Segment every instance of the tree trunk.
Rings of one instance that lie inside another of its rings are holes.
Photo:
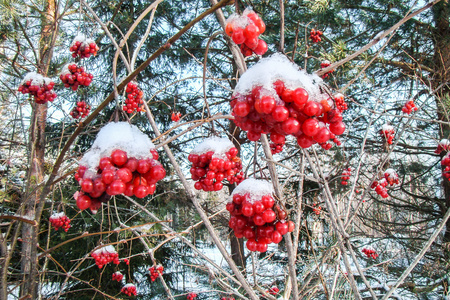
[[[40,183],[42,183],[44,178],[45,150],[46,143],[45,132],[47,113],[47,104],[37,104],[31,99],[32,113],[30,133],[30,158],[29,156],[30,167],[27,177],[27,188],[23,202],[23,215],[29,219],[35,219],[39,224],[43,206]],[[23,275],[20,296],[24,298],[38,299],[38,289],[39,279],[37,256],[37,249],[39,226],[34,226],[24,222],[22,229],[22,251],[21,270]],[[53,46],[57,29],[57,6],[55,0],[46,0],[44,13],[41,18],[41,30],[39,50],[39,54],[38,71],[41,75],[46,76],[53,53]]]

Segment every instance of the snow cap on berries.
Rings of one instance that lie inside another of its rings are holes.
[[[201,154],[206,153],[210,151],[214,151],[214,153],[213,157],[220,157],[225,156],[225,153],[229,151],[234,146],[232,142],[228,139],[227,138],[211,137],[206,139],[201,143],[197,145],[196,146],[192,151],[191,153],[197,154]]]
[[[388,124],[384,124],[382,127],[382,131],[385,132],[393,131],[394,129],[394,127]]]
[[[31,72],[27,73],[21,82],[21,85],[25,84],[26,82],[31,81],[31,85],[36,85],[41,86],[44,84],[48,84],[53,81],[52,80],[52,79],[42,76],[42,75],[35,72]]]
[[[93,254],[97,254],[99,255],[105,253],[117,253],[117,252],[113,246],[112,245],[109,245],[99,248],[93,252]]]
[[[324,81],[320,77],[314,74],[309,74],[302,70],[300,70],[298,66],[290,61],[287,57],[279,53],[276,53],[268,57],[261,59],[259,62],[247,70],[240,79],[235,89],[235,94],[249,94],[254,87],[258,86],[262,86],[262,88],[269,91],[273,90],[273,83],[278,80],[282,80],[287,88],[291,89],[295,89],[300,87],[305,89],[308,93],[310,101],[314,101],[318,102],[329,97],[325,94],[322,94],[318,86]]]
[[[387,175],[391,178],[396,178],[398,176],[395,171],[394,169],[390,168],[389,168],[385,170],[385,174],[389,174]]]
[[[267,195],[272,195],[274,192],[272,184],[269,182],[264,180],[260,180],[249,178],[241,182],[233,191],[230,197],[230,202],[231,202],[234,194],[244,194],[249,193],[250,195],[249,202],[252,203],[261,200],[262,196]]]
[[[125,151],[129,157],[134,157],[137,159],[141,159],[150,157],[150,150],[155,148],[149,137],[140,131],[137,127],[126,122],[112,122],[103,127],[99,132],[90,150],[84,155],[79,164],[87,167],[85,178],[92,177],[97,174],[97,167],[101,158],[104,157],[110,156],[113,151],[117,149]]]
[[[49,219],[58,219],[65,216],[65,213],[63,212],[59,212],[61,213],[54,213],[51,215]]]

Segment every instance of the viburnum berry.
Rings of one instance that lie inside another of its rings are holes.
[[[381,128],[380,133],[382,137],[388,144],[392,144],[395,135],[395,131],[393,126],[386,124],[385,123],[382,127],[382,130]]]
[[[58,230],[59,228],[63,228],[64,231],[67,232],[71,226],[70,223],[70,219],[66,216],[64,212],[60,212],[62,213],[55,213],[50,216],[49,220],[53,228],[54,226],[55,230]]]
[[[125,258],[123,260],[124,263],[125,261],[126,265],[129,265],[130,263],[129,259]]]
[[[131,283],[129,283],[122,287],[121,292],[127,295],[128,296],[136,296],[137,294],[137,290],[135,285]]]
[[[399,184],[399,180],[398,175],[395,171],[394,169],[390,168],[388,169],[386,169],[385,172],[384,177],[389,184],[391,186],[393,186],[395,184]]]
[[[191,292],[187,294],[187,300],[193,300],[197,299],[197,295],[198,296],[196,293],[192,292]]]
[[[315,43],[317,43],[321,41],[321,37],[323,34],[323,32],[319,30],[311,29],[310,35],[310,39]]]
[[[412,100],[408,101],[407,101],[402,109],[402,112],[407,114],[411,114],[413,110],[414,111],[417,111],[418,109],[415,105],[414,101]]]
[[[267,291],[267,292],[272,295],[277,295],[279,292],[280,291],[278,287],[276,286],[272,287]]]
[[[178,122],[181,118],[181,113],[179,112],[175,113],[177,112],[172,112],[171,119],[174,122]]]
[[[124,276],[123,275],[121,272],[118,271],[112,274],[112,280],[116,280],[117,282],[121,282]]]
[[[79,35],[77,36],[76,36],[71,45],[70,50],[72,53],[72,57],[89,58],[91,55],[96,56],[99,49],[94,40],[90,39],[88,39],[84,36],[83,35]]]
[[[344,95],[340,93],[338,93],[334,95],[334,99],[336,108],[341,111],[344,111],[348,109],[348,107],[344,99]]]
[[[341,179],[341,184],[343,185],[347,185],[351,175],[351,169],[350,167],[346,169],[342,172]]]
[[[151,280],[153,282],[160,276],[162,275],[164,270],[163,266],[159,265],[155,266],[153,266],[149,268]]]
[[[143,102],[143,98],[144,94],[143,92],[139,87],[137,82],[130,82],[127,84],[126,91],[127,97],[125,101],[125,103],[122,110],[130,114],[134,112],[135,111],[139,112],[145,110],[142,108]]]
[[[244,175],[242,171],[242,164],[240,159],[237,155],[238,151],[228,139],[213,137],[205,140],[196,146],[193,151],[189,154],[188,159],[192,164],[190,171],[193,180],[197,182],[194,185],[195,189],[207,191],[218,191],[222,189],[226,179],[231,184],[235,183],[239,184],[244,179]]]
[[[375,250],[371,249],[363,248],[362,251],[368,258],[376,259],[378,256],[378,255]]]
[[[65,87],[69,87],[76,92],[79,86],[88,86],[92,83],[93,75],[85,72],[84,68],[82,66],[78,66],[74,63],[75,64],[69,64],[65,66],[62,70],[60,74],[60,78],[63,83]]]
[[[251,9],[248,8],[244,10],[243,15],[232,14],[226,21],[225,33],[232,38],[233,42],[239,45],[242,53],[245,56],[249,56],[253,54],[262,55],[266,53],[268,49],[266,42],[258,38],[265,30],[266,26],[263,20]]]
[[[438,144],[436,150],[434,152],[437,154],[441,154],[442,151],[446,151],[448,152],[450,148],[450,141],[447,139],[442,139]]]
[[[320,215],[321,211],[322,211],[322,207],[321,206],[317,206],[317,205],[315,202],[313,205],[313,211],[316,215]]]
[[[70,115],[75,119],[84,118],[89,114],[91,106],[88,104],[84,101],[78,101],[76,105],[72,110],[70,113]]]
[[[57,96],[53,89],[55,83],[49,78],[43,76],[35,72],[31,72],[26,75],[22,81],[21,85],[18,87],[18,91],[24,94],[29,94],[33,96],[36,103],[39,104],[44,104],[49,101],[52,102]]]
[[[91,255],[95,260],[96,265],[101,269],[103,266],[111,262],[115,264],[119,264],[120,263],[118,254],[114,247],[110,245],[99,248],[92,253],[91,254]]]
[[[328,60],[325,60],[321,62],[320,67],[322,69],[329,67],[331,64],[332,63]],[[330,74],[334,72],[334,69],[331,70],[325,73],[321,76],[323,79],[327,78],[329,75]]]
[[[384,174],[383,178],[381,180],[375,181],[372,183],[371,188],[375,190],[375,192],[384,198],[388,198],[389,196],[386,188],[388,185],[392,186],[395,184],[399,184],[399,181],[397,173],[392,169],[387,169]]]

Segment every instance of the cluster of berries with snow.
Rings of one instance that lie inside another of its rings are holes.
[[[340,93],[336,93],[338,94],[334,95],[334,99],[336,108],[341,111],[344,111],[348,109],[348,107],[344,99],[344,95]]]
[[[93,79],[93,75],[85,72],[84,68],[82,66],[78,66],[74,63],[75,64],[69,64],[64,67],[60,74],[60,78],[63,83],[65,87],[69,88],[70,87],[73,91],[77,90],[79,86],[89,86]]]
[[[450,152],[446,154],[441,161],[441,165],[446,167],[444,169],[442,172],[443,177],[447,178],[450,182]]]
[[[137,294],[137,290],[135,285],[130,283],[129,283],[122,287],[121,292],[127,295],[128,296],[136,296]]]
[[[350,167],[346,169],[342,172],[341,179],[342,180],[341,183],[343,185],[348,185],[348,180],[350,179],[351,173],[351,169]]]
[[[174,122],[178,122],[181,118],[181,113],[179,112],[172,112],[171,116],[171,120]]]
[[[197,181],[194,186],[196,190],[213,191],[218,191],[222,189],[224,181],[226,180],[231,184],[235,183],[239,184],[243,180],[244,176],[242,169],[242,164],[240,159],[237,155],[238,151],[228,139],[224,138],[213,137],[204,140],[204,141],[196,146],[193,151],[189,154],[188,159],[192,164],[190,171],[193,180]]]
[[[254,53],[261,56],[267,52],[268,47],[265,41],[258,38],[260,34],[264,33],[266,26],[263,20],[251,9],[247,8],[240,17],[238,14],[232,14],[226,21],[226,26],[225,31],[227,35],[231,37],[234,42],[239,45],[242,53],[245,57],[250,56]]]
[[[94,40],[86,38],[86,37],[82,35],[77,35],[79,36],[76,36],[71,45],[70,50],[72,53],[72,57],[75,58],[79,57],[82,58],[89,58],[91,55],[96,56],[99,49]]]
[[[385,123],[382,127],[382,130],[381,128],[380,133],[382,137],[388,144],[392,144],[395,135],[395,131],[393,126],[386,124]]]
[[[262,180],[258,180],[250,178],[243,181],[233,192],[231,196],[231,201],[227,203],[226,208],[230,213],[229,227],[234,230],[234,234],[238,238],[246,237],[248,240],[246,245],[248,250],[253,251],[263,252],[267,251],[268,244],[281,242],[282,236],[289,232],[293,232],[294,224],[292,221],[286,221],[287,216],[286,212],[276,205],[272,196],[273,190],[270,183]]]
[[[279,292],[280,291],[278,287],[274,286],[275,287],[271,287],[267,292],[272,295],[277,295]]]
[[[61,228],[66,232],[68,231],[71,226],[70,223],[70,219],[62,212],[60,213],[56,213],[51,215],[49,219],[50,222],[53,228],[54,226],[55,230],[58,230],[60,228]]]
[[[402,107],[402,112],[407,114],[411,114],[413,111],[417,111],[418,109],[415,105],[414,101],[413,100],[409,100],[411,101],[406,102],[403,108]]]
[[[124,276],[123,275],[121,272],[118,271],[112,274],[112,280],[114,280],[118,282],[121,282]]]
[[[394,170],[390,168],[385,171],[384,178],[378,181],[374,181],[371,186],[372,190],[374,188],[376,193],[384,198],[388,198],[389,196],[386,188],[388,185],[392,186],[396,184],[399,184],[399,180],[398,175]]]
[[[321,41],[321,37],[323,34],[323,32],[319,30],[311,29],[310,34],[310,39],[315,43],[317,43]]]
[[[193,300],[197,299],[197,295],[198,296],[196,293],[192,292],[191,292],[187,294],[187,300]]]
[[[123,107],[123,111],[124,111],[130,114],[134,112],[135,111],[139,112],[145,110],[142,108],[143,102],[143,98],[144,94],[142,90],[141,90],[136,82],[129,82],[127,85],[126,89],[127,97],[125,101],[125,105]]]
[[[437,154],[441,154],[443,150],[444,151],[449,151],[450,147],[450,141],[447,139],[441,139],[443,140],[439,141],[438,145],[435,151],[433,151]]]
[[[257,141],[263,133],[270,134],[270,140],[277,145],[285,145],[286,136],[291,135],[297,138],[297,143],[303,148],[307,148],[317,143],[328,151],[332,146],[331,141],[340,144],[336,136],[343,134],[345,130],[345,125],[342,121],[342,106],[337,106],[333,100],[328,95],[323,93],[319,85],[323,82],[321,78],[315,75],[310,75],[303,71],[281,54],[276,54],[261,60],[245,72],[238,83],[230,103],[235,124],[245,131],[249,140]]]
[[[100,248],[94,251],[91,255],[95,260],[96,265],[101,269],[103,266],[109,263],[119,264],[120,263],[118,254],[114,248],[113,246],[109,245]]]
[[[325,61],[322,61],[320,65],[321,69],[323,69],[330,66],[331,64],[331,62],[327,60],[323,60]],[[334,69],[333,69],[320,76],[324,79],[328,77],[329,75],[330,74],[334,72]]]
[[[159,265],[157,266],[153,266],[149,268],[151,280],[153,282],[161,275],[162,275],[164,270],[163,266]]]
[[[82,210],[89,208],[95,214],[103,202],[107,202],[111,196],[122,194],[129,196],[135,196],[139,198],[143,198],[154,193],[156,188],[156,183],[165,177],[166,171],[158,160],[159,157],[151,140],[135,126],[124,122],[110,123],[101,129],[91,149],[81,159],[75,178],[81,186],[81,191],[74,195],[78,208]]]
[[[53,89],[55,83],[49,78],[43,76],[35,72],[31,72],[26,75],[22,81],[21,85],[18,87],[18,91],[24,94],[29,94],[33,96],[36,103],[39,104],[44,104],[49,101],[52,102],[57,96]]]
[[[84,101],[78,101],[76,105],[71,111],[70,113],[71,117],[75,119],[84,118],[89,114],[90,110],[91,107]]]
[[[363,248],[362,251],[368,258],[376,259],[378,256],[378,255],[375,250],[371,249]]]
[[[231,297],[223,297],[219,300],[235,300],[235,298]]]
[[[322,211],[322,207],[319,205],[318,207],[316,203],[314,203],[313,206],[313,211],[316,215],[320,215],[321,211]]]

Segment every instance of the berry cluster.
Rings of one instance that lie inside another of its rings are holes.
[[[221,300],[235,300],[235,298],[231,297],[222,297]]]
[[[70,113],[73,119],[84,118],[89,114],[90,110],[91,107],[84,101],[78,101],[76,106],[74,107]]]
[[[438,145],[435,151],[436,154],[441,154],[442,151],[449,151],[450,149],[450,141],[447,139],[441,139],[443,140],[439,141]]]
[[[389,197],[386,187],[388,184],[387,180],[384,178],[378,181],[374,181],[371,186],[372,189],[375,189],[375,192],[383,198],[387,198]]]
[[[384,177],[389,184],[391,186],[393,186],[395,184],[399,184],[399,180],[398,175],[395,171],[394,169],[390,168],[388,169],[386,169],[385,172]]]
[[[128,296],[136,296],[137,294],[136,286],[134,284],[128,283],[130,284],[126,284],[123,288],[122,286],[121,292],[127,295]]]
[[[348,180],[350,179],[351,173],[351,169],[350,167],[346,169],[342,172],[341,179],[342,180],[341,183],[343,185],[348,185]]]
[[[176,112],[172,112],[171,119],[174,122],[178,122],[181,118],[181,114],[180,112],[174,113]]]
[[[54,226],[55,230],[58,230],[59,228],[63,228],[64,231],[67,232],[71,226],[70,223],[70,219],[62,212],[60,213],[56,213],[50,216],[49,220],[53,228]]]
[[[363,248],[362,251],[368,258],[376,259],[378,256],[378,255],[375,250],[371,249]]]
[[[117,282],[121,282],[124,276],[123,275],[121,272],[118,271],[112,274],[112,280],[116,280]]]
[[[231,197],[232,201],[226,204],[226,208],[230,213],[229,227],[234,230],[234,234],[238,238],[246,237],[248,240],[246,245],[248,250],[253,251],[263,252],[267,251],[268,244],[273,243],[280,243],[283,235],[294,230],[294,224],[292,221],[286,222],[287,213],[277,205],[271,195],[273,191],[269,183],[260,180],[252,179],[246,179],[234,190]]]
[[[382,130],[381,128],[380,133],[382,137],[388,144],[392,144],[395,135],[395,131],[393,126],[386,124],[385,123],[382,127]]]
[[[323,32],[319,30],[311,29],[310,35],[310,39],[315,43],[317,43],[321,41],[321,37],[323,34]]]
[[[277,295],[279,292],[280,291],[278,287],[274,286],[275,287],[271,287],[267,292],[272,295]]]
[[[411,101],[406,102],[403,108],[402,107],[402,112],[407,114],[411,114],[413,110],[414,111],[417,111],[418,109],[415,105],[414,101],[413,100],[409,100]]]
[[[158,155],[155,149],[150,150],[152,158],[139,159],[132,157],[128,157],[127,152],[119,149],[115,149],[108,158],[108,156],[101,158],[98,166],[98,170],[95,175],[86,173],[87,168],[82,165],[78,168],[75,178],[79,183],[82,191],[76,200],[78,208],[82,210],[89,208],[94,212],[96,209],[91,206],[97,207],[99,203],[108,201],[110,196],[122,194],[129,196],[135,196],[139,198],[143,198],[154,193],[156,189],[156,183],[165,177],[166,172],[162,165],[157,161]]]
[[[283,150],[284,143],[279,143],[281,144],[275,143],[270,143],[271,152],[272,154],[276,154],[282,152]]]
[[[115,264],[119,264],[120,263],[118,254],[114,248],[113,246],[109,245],[100,248],[94,251],[91,255],[95,260],[96,265],[100,268],[109,263],[112,262]]]
[[[198,295],[196,293],[192,292],[191,292],[187,294],[187,300],[194,300],[196,299]]]
[[[55,83],[49,78],[44,77],[41,75],[34,72],[31,72],[26,75],[21,84],[17,90],[23,94],[29,94],[34,96],[34,99],[37,104],[44,104],[49,101],[52,102],[57,96],[53,89]]]
[[[126,87],[127,99],[125,100],[125,104],[123,107],[123,111],[124,111],[130,114],[134,112],[135,111],[139,112],[145,110],[142,108],[144,92],[141,90],[136,82],[129,82]]]
[[[194,150],[189,154],[188,159],[192,164],[190,171],[193,180],[197,181],[194,186],[196,190],[213,191],[220,191],[223,187],[223,183],[225,179],[231,184],[235,183],[239,184],[243,180],[244,176],[242,169],[242,164],[240,159],[237,155],[238,151],[228,139],[212,137],[205,140],[200,144],[196,146]]]
[[[149,268],[151,279],[152,282],[154,282],[159,276],[163,274],[164,269],[163,266],[159,265],[157,266],[153,266]]]
[[[327,60],[323,60],[325,61],[322,61],[320,65],[321,69],[328,67],[331,65],[331,62]],[[330,74],[334,72],[334,69],[333,69],[320,76],[324,79],[328,77],[329,75]]]
[[[447,178],[450,182],[450,152],[446,154],[441,161],[441,165],[446,167],[444,169],[442,172],[443,177]]]
[[[70,50],[72,53],[72,57],[74,58],[78,57],[83,58],[89,58],[91,55],[96,56],[99,49],[94,40],[90,39],[86,39],[84,36],[80,35],[76,37],[75,38],[71,45]]]
[[[321,206],[317,206],[317,205],[315,202],[313,205],[313,211],[316,215],[320,215],[322,208]]]
[[[255,12],[250,9],[246,9],[241,16],[234,14],[227,19],[225,31],[227,35],[231,37],[236,44],[241,44],[240,48],[242,53],[245,57],[250,56],[254,53],[261,56],[267,52],[268,47],[265,41],[258,38],[260,34],[264,33],[266,26],[264,22]]]
[[[63,69],[60,74],[60,78],[63,83],[65,87],[69,88],[70,87],[73,91],[77,90],[79,86],[89,86],[93,79],[93,75],[85,72],[84,68],[75,64],[67,64]]]
[[[341,111],[344,111],[348,109],[348,107],[344,99],[344,95],[340,93],[338,93],[334,95],[335,104],[337,109]]]

